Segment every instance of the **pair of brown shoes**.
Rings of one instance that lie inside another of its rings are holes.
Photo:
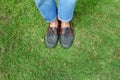
[[[62,46],[62,47],[67,48],[71,47],[72,43],[73,45],[74,37],[74,32],[72,26],[68,27],[62,28],[60,30],[60,27],[55,28],[57,27],[48,27],[47,34],[46,32],[45,42],[48,48],[52,48],[56,46],[58,42],[58,38],[60,37],[60,42]]]

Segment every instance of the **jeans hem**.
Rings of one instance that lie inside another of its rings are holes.
[[[49,23],[55,21],[57,19],[57,15],[54,19],[50,20],[47,20],[45,21]]]
[[[69,22],[73,19],[71,18],[70,18],[66,20],[62,19],[63,18],[58,17],[58,21],[59,20],[63,22]]]

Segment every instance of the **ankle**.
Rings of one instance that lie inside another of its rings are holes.
[[[58,19],[56,19],[56,20],[50,23],[50,27],[56,27],[57,28],[59,24],[58,23]]]
[[[61,22],[61,28],[70,27],[70,22]]]

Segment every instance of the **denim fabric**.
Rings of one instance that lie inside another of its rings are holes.
[[[68,22],[72,20],[73,16],[74,9],[76,1],[77,0],[58,0],[58,8],[57,8],[55,0],[35,0],[35,2],[37,6],[37,7],[39,10],[41,14],[45,19],[47,22],[51,22],[55,20],[57,17],[60,21],[67,22]]]

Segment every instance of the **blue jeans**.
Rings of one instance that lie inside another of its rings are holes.
[[[41,14],[45,19],[47,22],[51,22],[55,20],[57,17],[60,21],[64,22],[68,22],[72,20],[73,16],[74,9],[76,1],[77,0],[58,0],[58,8],[57,8],[55,0],[35,0],[35,2],[37,6],[37,7],[39,10]]]

